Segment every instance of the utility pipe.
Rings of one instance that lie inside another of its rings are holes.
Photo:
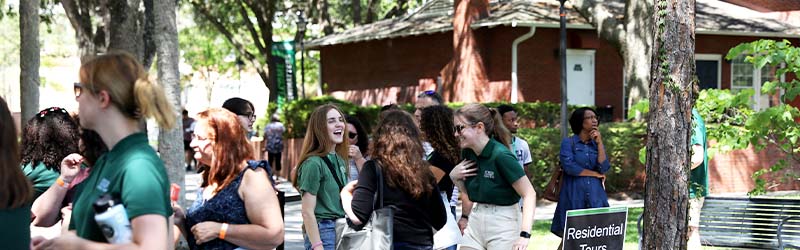
[[[518,78],[517,74],[518,70],[518,45],[522,42],[530,38],[534,35],[536,30],[536,26],[530,26],[530,31],[514,40],[512,46],[512,61],[511,84],[511,96],[510,103],[518,103]],[[516,26],[516,23],[512,23],[512,27]]]

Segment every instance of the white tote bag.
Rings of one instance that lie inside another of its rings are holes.
[[[449,199],[447,199],[445,192],[441,192],[441,196],[445,209],[444,207],[447,218],[447,221],[443,228],[434,234],[434,242],[433,249],[437,250],[446,248],[461,243],[462,235],[455,219],[455,216],[451,213],[449,204]]]

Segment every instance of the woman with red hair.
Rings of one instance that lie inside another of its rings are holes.
[[[212,108],[198,114],[192,141],[190,145],[195,153],[194,157],[200,163],[208,166],[201,188],[194,203],[185,213],[176,207],[176,220],[191,249],[235,249],[240,247],[250,249],[272,249],[283,242],[284,230],[275,189],[271,182],[267,163],[247,160],[253,158],[253,151],[247,140],[247,131],[239,124],[236,114],[221,108]]]

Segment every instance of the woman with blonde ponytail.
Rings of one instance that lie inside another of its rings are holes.
[[[511,134],[504,126],[499,112],[479,104],[468,104],[456,111],[454,121],[455,134],[465,160],[458,164],[450,173],[451,178],[461,191],[462,202],[462,214],[458,223],[464,234],[460,249],[506,249],[521,250],[526,249],[531,236],[530,231],[532,227],[536,195],[529,180],[526,176],[515,156],[509,149]],[[523,200],[523,208],[521,214],[518,203],[521,196]],[[508,225],[520,225],[519,229]]]
[[[160,128],[169,128],[174,125],[177,114],[172,109],[161,87],[149,79],[142,66],[131,55],[124,53],[109,53],[95,58],[83,64],[79,72],[80,82],[74,84],[75,97],[78,102],[82,127],[96,131],[110,150],[96,161],[89,176],[76,187],[80,191],[73,203],[72,218],[69,227],[70,232],[51,240],[33,239],[34,249],[100,249],[111,248],[95,218],[93,203],[102,195],[108,194],[119,204],[124,205],[130,224],[132,238],[122,245],[114,245],[113,248],[139,249],[167,249],[172,247],[167,222],[173,211],[169,199],[169,183],[163,163],[149,144],[147,137],[139,128],[140,119],[154,118]],[[80,166],[82,159],[62,163],[76,168]]]

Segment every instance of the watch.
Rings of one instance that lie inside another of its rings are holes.
[[[531,235],[529,232],[521,231],[519,235],[520,237],[530,239]]]

